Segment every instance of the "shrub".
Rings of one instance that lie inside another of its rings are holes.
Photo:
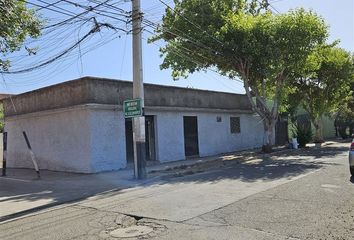
[[[306,147],[306,144],[311,142],[312,138],[313,138],[313,134],[312,130],[311,125],[303,124],[294,124],[293,136],[297,136],[299,147]]]

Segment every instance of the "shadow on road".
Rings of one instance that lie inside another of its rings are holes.
[[[327,165],[333,165],[337,164],[320,160],[323,158],[335,157],[348,149],[343,147],[335,147],[329,146],[321,149],[305,149],[287,152],[278,152],[271,155],[258,155],[257,159],[229,161],[225,157],[221,157],[216,161],[208,162],[181,169],[173,169],[169,172],[161,172],[162,177],[158,180],[151,181],[140,186],[150,186],[191,182],[196,184],[203,183],[208,183],[212,184],[224,180],[237,180],[245,182],[268,181],[284,178],[292,178],[311,171],[319,169]],[[135,186],[142,183],[128,179],[123,179],[119,176],[120,172],[115,172],[86,175],[48,172],[44,172],[42,180],[24,179],[11,180],[11,176],[8,178],[0,178],[0,209],[6,209],[13,206],[15,216],[23,213],[27,213],[28,209],[42,208],[59,204],[65,202],[84,199],[102,193],[116,195],[123,189]],[[0,214],[0,222],[9,218],[10,214]],[[28,203],[28,207],[21,208]],[[51,174],[51,178],[45,177]],[[30,204],[36,202],[36,204]]]
[[[197,183],[204,182],[209,182],[211,183],[220,181],[225,179],[236,180],[240,180],[244,182],[253,182],[261,180],[264,181],[270,181],[282,178],[291,178],[322,167],[329,164],[321,161],[307,161],[304,159],[300,159],[274,160],[268,157],[264,157],[264,158],[242,162],[238,162],[224,165],[210,171],[201,169],[204,167],[197,168],[194,170],[187,170],[183,172],[177,172],[174,174],[166,176],[164,179],[169,180],[168,183],[173,182],[193,182]]]
[[[294,156],[308,157],[312,157],[316,159],[333,157],[337,155],[342,152],[348,151],[348,147],[340,147],[326,146],[317,149],[311,148],[304,148],[296,150],[297,151],[287,152],[275,153],[274,155],[279,157]]]

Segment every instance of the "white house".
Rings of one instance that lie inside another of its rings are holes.
[[[130,119],[125,119],[122,107],[123,101],[132,98],[132,82],[87,77],[66,82],[25,93],[4,100],[5,122],[5,130],[8,134],[7,166],[14,168],[33,168],[22,132],[26,131],[41,169],[87,173],[115,170],[125,168],[133,158],[132,128]],[[152,161],[166,162],[180,160],[197,156],[201,157],[259,147],[263,144],[263,127],[260,117],[253,112],[246,95],[145,84],[146,148],[147,160]]]

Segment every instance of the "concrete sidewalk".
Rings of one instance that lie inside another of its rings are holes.
[[[8,169],[6,177],[0,177],[0,221],[9,218],[22,215],[32,211],[72,201],[86,198],[90,196],[104,192],[122,189],[135,186],[140,183],[133,180],[131,171],[124,171],[99,174],[92,174],[88,175],[47,171],[41,171],[41,179],[37,179],[35,171],[27,169]]]

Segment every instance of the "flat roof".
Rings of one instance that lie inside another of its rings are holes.
[[[77,79],[64,82],[35,90],[12,96],[12,99],[3,99],[5,112],[5,116],[17,115],[41,111],[68,107],[77,105],[93,103],[98,104],[103,104],[122,105],[124,100],[131,99],[133,90],[132,82],[119,80],[93,77],[84,77]],[[201,108],[231,110],[241,110],[250,111],[252,108],[246,95],[195,89],[144,83],[145,106],[171,107],[188,108]]]

